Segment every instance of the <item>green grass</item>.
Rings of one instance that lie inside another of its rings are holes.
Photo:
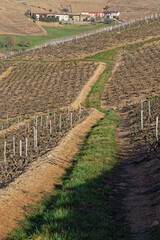
[[[106,68],[104,72],[101,75],[98,80],[92,88],[86,100],[86,106],[89,108],[95,108],[99,110],[100,111],[104,112],[100,105],[100,99],[102,95],[105,85],[110,76],[112,72],[112,70],[115,64],[115,59],[118,53],[119,49],[117,48],[118,49],[114,49],[102,52],[95,55],[84,60],[91,60],[97,62],[102,62],[106,63]]]
[[[33,36],[27,36],[13,35],[13,37],[15,41],[15,49],[19,49],[21,48],[19,45],[19,44],[22,40],[30,43],[29,47],[33,47],[41,44],[51,40],[59,38],[73,35],[89,31],[105,26],[101,24],[90,24],[92,25],[88,25],[76,26],[78,25],[72,26],[67,26],[53,27],[43,26],[43,28],[47,31],[47,35]],[[5,40],[6,36],[7,35],[0,35],[0,42],[2,42]],[[27,46],[26,48],[28,48]]]

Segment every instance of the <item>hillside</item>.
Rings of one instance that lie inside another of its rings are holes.
[[[101,32],[82,38],[70,38],[71,41],[48,46],[44,48],[30,50],[24,53],[20,51],[15,56],[0,59],[0,184],[0,240],[5,239],[10,232],[8,239],[16,240],[33,239],[78,240],[84,239],[93,240],[160,240],[160,169],[159,165],[160,153],[159,115],[160,111],[160,70],[160,14],[150,19],[135,21],[131,24],[123,24],[113,27],[109,27],[110,31]],[[12,233],[13,227],[18,227]]]
[[[119,10],[121,13],[121,19],[126,20],[137,18],[143,16],[160,11],[159,0],[150,1],[146,0],[139,2],[138,0],[132,1],[134,0],[121,0],[123,1],[115,0],[95,0],[91,1],[91,0],[86,1],[72,0],[63,1],[49,0],[44,1],[44,0],[39,1],[27,0],[22,1],[16,0],[12,0],[4,1],[6,0],[1,0],[0,11],[0,34],[9,34],[36,35],[45,34],[42,28],[25,17],[24,13],[28,8],[32,11],[40,12],[49,11],[50,8],[54,11],[60,11],[61,5],[64,7],[68,7],[71,5],[73,11],[77,12],[83,10],[101,10],[107,5],[109,6],[109,10]]]

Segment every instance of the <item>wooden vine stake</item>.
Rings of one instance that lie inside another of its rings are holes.
[[[143,110],[141,110],[141,129],[143,129]]]
[[[158,117],[156,117],[156,139],[158,142]]]
[[[29,131],[29,121],[28,123],[28,133]]]
[[[59,123],[59,129],[61,132],[61,116],[60,114]]]
[[[19,128],[19,117],[18,119],[18,130]]]
[[[33,128],[34,132],[33,130],[34,140],[34,150],[37,150],[37,130],[34,126]]]
[[[6,168],[6,140],[4,143],[4,160],[5,170]]]
[[[38,117],[36,117],[35,120],[35,126],[37,130],[38,122]]]
[[[28,138],[26,138],[26,153],[25,154],[27,159],[28,153]]]
[[[13,137],[13,154],[15,157],[15,137]]]
[[[7,116],[7,126],[8,124],[8,114]]]
[[[148,101],[148,113],[150,117],[151,115],[151,110],[150,101]]]
[[[48,128],[48,119],[49,117],[47,115],[46,120],[46,128]]]
[[[70,118],[71,122],[71,127],[72,129],[73,121],[73,113],[71,113],[71,120]]]
[[[143,100],[141,98],[141,110],[143,110]]]
[[[22,140],[20,140],[20,160],[22,157]]]
[[[41,128],[43,124],[43,116],[41,116]]]
[[[50,119],[50,134],[52,134],[52,123]]]
[[[54,125],[56,121],[56,114],[54,112]]]

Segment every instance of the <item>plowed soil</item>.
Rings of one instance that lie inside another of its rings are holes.
[[[139,49],[140,48],[130,51],[125,51],[121,53],[120,61],[116,65],[112,75],[106,85],[102,98],[102,107],[106,109],[112,109],[118,108],[135,103],[151,95],[159,94],[160,90],[160,67],[159,69],[160,63],[160,40],[155,43],[148,44]]]
[[[159,166],[160,156],[160,142],[156,137],[156,117],[160,117],[160,98],[157,96],[160,92],[160,85],[159,81],[160,77],[159,73],[160,53],[159,42],[145,45],[141,48],[138,48],[131,51],[127,51],[121,52],[120,60],[117,63],[103,93],[102,102],[102,106],[106,109],[114,108],[121,117],[121,122],[119,127],[117,130],[117,142],[120,152],[118,156],[118,163],[115,169],[115,178],[113,199],[116,203],[117,210],[115,210],[117,220],[122,214],[126,218],[126,222],[130,227],[131,236],[133,240],[159,240],[160,238],[159,232],[160,226],[160,170]],[[143,130],[141,126],[141,111],[143,108]],[[149,115],[149,100],[150,102],[150,107],[151,115]],[[122,209],[119,208],[120,202],[122,202]],[[142,98],[142,103],[140,103]]]

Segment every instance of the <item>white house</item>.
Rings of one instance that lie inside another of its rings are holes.
[[[120,13],[121,12],[115,11],[104,11],[105,17],[108,18],[115,18],[119,17]]]
[[[88,18],[92,19],[103,18],[105,16],[104,11],[83,11],[82,10],[81,15],[84,20],[84,18],[88,19]]]
[[[58,17],[59,19],[59,21],[69,21],[69,15],[67,14],[59,13],[55,13],[55,17]]]

